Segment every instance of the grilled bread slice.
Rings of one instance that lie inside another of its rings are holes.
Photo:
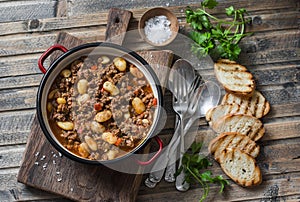
[[[217,121],[212,125],[212,127],[215,131],[219,133],[228,132],[238,132],[242,134],[246,135],[251,139],[255,141],[259,140],[263,135],[264,135],[265,131],[263,124],[259,119],[253,116],[238,114],[234,115],[230,114],[225,116]]]
[[[214,68],[215,74],[217,79],[223,86],[227,92],[230,92],[240,96],[244,96],[249,97],[251,96],[255,88],[255,82],[253,76],[247,69],[245,66],[240,65],[233,61],[221,59],[215,63]]]
[[[262,181],[262,175],[260,169],[257,165],[255,159],[246,153],[237,148],[225,148],[227,149],[223,150],[220,156],[219,162],[224,172],[234,181],[240,185],[246,187],[257,185],[259,185]]]
[[[266,115],[270,110],[270,105],[268,101],[265,98],[259,91],[255,90],[252,96],[247,98],[248,97],[243,97],[237,96],[231,93],[226,93],[223,98],[221,103],[222,105],[227,104],[237,104],[242,108],[249,110],[254,117],[260,118]]]
[[[247,136],[236,132],[224,132],[226,133],[222,133],[217,137],[211,141],[208,148],[210,152],[214,157],[217,161],[219,161],[221,153],[227,148],[237,148],[245,152],[254,158],[258,156],[260,149],[259,145],[258,145],[252,140]]]
[[[208,110],[206,114],[206,119],[209,123],[211,125],[226,115],[231,114],[243,114],[252,115],[252,114],[249,110],[248,112],[248,108],[244,108],[237,104],[233,104],[227,104],[219,105],[215,107]]]

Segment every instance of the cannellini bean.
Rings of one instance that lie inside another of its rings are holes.
[[[88,146],[91,150],[96,151],[98,148],[97,143],[94,139],[94,138],[91,137],[86,135],[84,138],[85,141]]]
[[[55,89],[51,91],[48,95],[48,99],[53,99],[56,92],[58,92],[58,89]]]
[[[143,113],[146,109],[145,105],[140,98],[136,97],[132,100],[132,105],[136,113],[139,114]]]
[[[132,65],[130,67],[130,73],[134,76],[138,78],[142,78],[143,77],[143,73],[136,67]]]
[[[116,67],[119,71],[125,71],[126,69],[127,64],[125,59],[118,57],[114,59],[113,62]]]
[[[124,116],[125,120],[126,119],[130,118],[130,114],[129,113],[125,113]]]
[[[66,78],[70,77],[71,73],[72,72],[68,69],[64,69],[63,71],[62,69],[61,75]]]
[[[118,153],[119,152],[114,150],[110,150],[107,152],[107,156],[108,160],[111,160],[115,158]]]
[[[82,79],[78,81],[77,85],[77,89],[80,94],[85,94],[87,91],[88,85],[88,81],[86,79]]]
[[[100,57],[101,61],[101,64],[106,64],[110,62],[110,58],[106,56],[102,56]]]
[[[90,97],[88,94],[82,94],[84,95],[80,95],[77,99],[78,104],[81,105],[88,101]]]
[[[142,119],[142,123],[145,124],[149,124],[149,120],[147,119]]]
[[[102,135],[102,139],[110,144],[115,144],[118,138],[113,133],[109,132],[104,132]]]
[[[101,124],[95,121],[92,121],[90,125],[91,129],[94,133],[99,133],[97,134],[102,133],[105,131],[106,127]]]
[[[53,108],[52,103],[50,102],[47,103],[47,108],[48,112],[51,112]]]
[[[105,111],[98,112],[95,117],[95,120],[98,122],[104,122],[108,120],[112,117],[112,112],[109,110],[103,110]]]
[[[66,104],[66,102],[65,98],[57,98],[56,102],[59,104]]]
[[[89,149],[87,143],[81,143],[78,148],[78,151],[81,156],[85,158],[89,156]]]
[[[70,122],[66,121],[64,122],[57,122],[57,124],[61,129],[69,131],[67,130],[73,130],[74,126],[73,122]]]
[[[119,91],[118,87],[114,85],[114,84],[109,81],[106,81],[103,85],[104,90],[108,91],[110,94],[114,96],[115,95],[119,94],[120,91]]]

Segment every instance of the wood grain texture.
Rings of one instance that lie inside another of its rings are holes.
[[[37,68],[37,60],[41,53],[54,43],[59,32],[67,32],[86,42],[104,41],[108,14],[107,8],[113,7],[130,9],[133,14],[128,30],[136,30],[138,21],[142,14],[151,7],[169,4],[168,8],[179,18],[181,34],[188,34],[190,27],[186,24],[184,10],[188,4],[194,8],[200,6],[198,1],[176,1],[157,0],[153,1],[137,0],[125,2],[119,1],[105,1],[91,0],[87,1],[51,0],[33,0],[19,1],[0,0],[0,34],[0,154],[0,201],[56,201],[71,201],[58,195],[36,189],[17,182],[17,178],[20,162],[35,114],[35,97],[39,81],[42,75]],[[212,187],[207,201],[300,201],[299,159],[296,153],[298,149],[300,125],[299,86],[300,75],[299,71],[299,0],[269,0],[258,2],[251,0],[234,0],[226,1],[220,0],[218,7],[209,11],[221,18],[227,17],[223,14],[225,8],[232,5],[236,8],[246,8],[253,23],[247,26],[247,30],[255,34],[242,40],[243,52],[239,62],[247,66],[254,75],[259,88],[271,103],[271,112],[263,119],[266,129],[266,134],[259,143],[263,148],[264,153],[260,157],[259,165],[263,171],[264,182],[262,186],[254,189],[244,189],[232,184],[226,190],[224,194],[219,195],[217,185]],[[203,189],[195,184],[187,193],[178,193],[173,185],[163,181],[154,189],[149,189],[142,184],[139,190],[137,201],[156,201],[160,202],[177,201],[198,201]],[[166,91],[167,95],[164,100],[168,114],[168,120],[164,129],[160,135],[164,142],[168,141],[174,130],[175,115],[170,104],[172,98],[170,93]],[[204,119],[199,119],[195,127],[198,131],[197,141],[208,140],[215,135],[207,125]],[[133,40],[137,50],[148,49],[137,35]],[[202,69],[201,73],[205,78],[215,81],[212,69]],[[213,174],[224,174],[215,161],[212,168]],[[57,180],[55,174],[53,180]]]
[[[110,42],[121,45],[124,40],[125,36],[129,23],[130,20],[132,16],[132,14],[130,11],[118,9],[119,8],[111,8],[108,14],[107,21],[107,28],[105,34],[105,41]]]
[[[300,195],[296,184],[298,184],[300,180],[299,173],[288,173],[275,176],[275,178],[269,178],[264,180],[260,186],[255,188],[255,190],[251,189],[249,191],[245,191],[245,189],[233,183],[232,183],[228,189],[226,189],[225,194],[218,194],[219,187],[213,185],[210,189],[210,193],[207,198],[207,201],[215,201],[219,202],[230,201],[261,201],[273,199],[277,198],[277,200],[284,201],[284,198],[294,196],[295,199],[299,198]],[[141,188],[140,194],[137,199],[138,202],[145,202],[152,201],[153,197],[157,202],[167,201],[171,201],[169,197],[170,196],[178,201],[188,201],[195,202],[199,201],[199,196],[203,193],[201,188],[197,188],[189,190],[188,193],[183,194],[180,192],[174,190],[170,185],[163,181],[160,189],[152,189],[152,194],[147,193],[147,191]]]
[[[73,11],[69,14],[74,16],[88,13],[98,12],[100,11],[109,9],[107,8],[115,7],[128,8],[132,9],[137,8],[154,7],[159,6],[167,7],[171,9],[172,6],[181,5],[185,7],[188,5],[194,7],[199,7],[199,1],[190,1],[184,0],[178,1],[156,0],[151,2],[144,0],[138,0],[131,2],[123,2],[121,1],[113,2],[111,6],[107,1],[89,0],[85,0],[81,1],[76,1],[70,6]],[[238,5],[239,8],[245,8],[249,11],[258,10],[264,11],[282,9],[282,8],[289,9],[289,8],[294,9],[299,2],[296,0],[291,0],[283,1],[279,2],[275,0],[270,0],[262,2],[258,4],[254,1],[240,0],[241,1],[235,0],[231,1],[220,1],[218,7],[212,10],[213,14],[223,13],[225,8],[234,5]],[[180,8],[176,14],[182,14]],[[145,9],[151,9],[147,8]]]
[[[44,18],[54,17],[55,5],[55,1],[49,1],[45,0],[37,1],[31,0],[29,1],[20,1],[16,4],[15,2],[1,2],[0,5],[0,22],[4,22],[15,21],[31,19]]]
[[[25,20],[21,21],[0,23],[0,36],[15,34],[34,32],[40,32],[70,29],[75,29],[79,27],[100,27],[106,24],[107,17],[108,15],[107,11],[103,11],[96,13],[86,13],[83,15],[67,16],[69,15],[64,12],[68,12],[69,8],[64,8],[65,4],[65,0],[63,1],[58,1],[58,8],[57,12],[56,17],[52,18],[42,18],[30,20]],[[260,32],[279,30],[295,29],[298,27],[297,18],[298,10],[293,10],[286,12],[284,16],[276,13],[272,10],[263,13],[259,10],[254,10],[249,13],[249,17],[253,20],[253,24],[247,27],[248,31],[255,32]],[[170,11],[171,11],[178,16],[181,29],[188,26],[185,19],[184,11],[186,8],[186,6],[177,6],[175,7],[169,7]],[[137,29],[137,24],[138,20],[141,16],[148,8],[141,8],[133,11],[135,17],[131,19],[130,24],[130,29]],[[32,26],[33,23],[36,26]]]

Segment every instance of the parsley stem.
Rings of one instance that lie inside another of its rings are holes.
[[[207,196],[209,192],[209,187],[207,183],[205,183],[200,179],[198,177],[189,167],[189,163],[188,161],[186,168],[189,173],[190,171],[190,173],[201,185],[203,187],[204,193],[199,201],[200,202],[202,202]]]
[[[187,168],[187,169],[192,175],[202,186],[203,188],[204,186],[204,184],[202,180],[197,177],[199,176],[195,175],[195,174],[189,167],[189,161],[186,168]]]

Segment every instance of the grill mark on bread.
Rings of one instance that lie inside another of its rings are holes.
[[[223,141],[219,143],[217,149],[216,148],[215,153],[214,155],[216,160],[218,161],[218,158],[221,152],[229,146],[234,138],[235,137],[227,136],[223,139]],[[224,141],[225,143],[223,148],[222,150],[221,146]]]
[[[264,134],[265,130],[261,121],[257,118],[253,116],[240,114],[234,114],[236,115],[229,114],[231,115],[226,115],[218,121],[213,124],[213,128],[216,132],[220,133],[225,132],[238,132],[245,135],[249,136],[252,140],[256,141],[260,139]]]
[[[248,97],[243,97],[237,96],[231,93],[226,93],[223,98],[221,104],[235,104],[233,103],[240,105],[240,106],[245,108],[249,111],[250,111],[252,115],[258,118],[260,118],[264,116],[269,112],[270,108],[269,102],[268,102],[262,94],[258,91],[254,91],[252,96]]]
[[[254,158],[259,154],[259,146],[252,140],[247,136],[237,132],[226,132],[222,133],[211,141],[208,147],[209,151],[219,163],[220,154],[227,148],[237,148],[245,152],[250,155]]]
[[[260,99],[260,97],[255,95],[255,100],[254,104],[252,104],[253,107],[254,105],[254,110],[253,111],[256,117],[261,116],[258,114],[262,114],[264,113],[259,113],[259,106],[258,108],[259,104],[258,106]],[[249,103],[250,107],[251,106],[251,100]]]
[[[245,114],[252,115],[252,113],[246,108],[234,103],[230,104],[219,105],[215,107],[208,110],[205,117],[206,119],[212,127],[214,127],[214,123],[226,115],[231,114]]]
[[[245,66],[240,65],[234,62],[222,60],[220,60],[214,65],[215,73],[215,74],[218,80],[223,86],[227,92],[233,92],[241,96],[251,96],[255,88],[255,82],[253,76],[248,70]]]
[[[240,185],[246,187],[260,184],[262,181],[262,175],[260,170],[256,163],[255,159],[246,153],[236,148],[226,148],[222,153],[220,159],[220,163],[221,167],[226,174],[227,175],[234,181]]]

